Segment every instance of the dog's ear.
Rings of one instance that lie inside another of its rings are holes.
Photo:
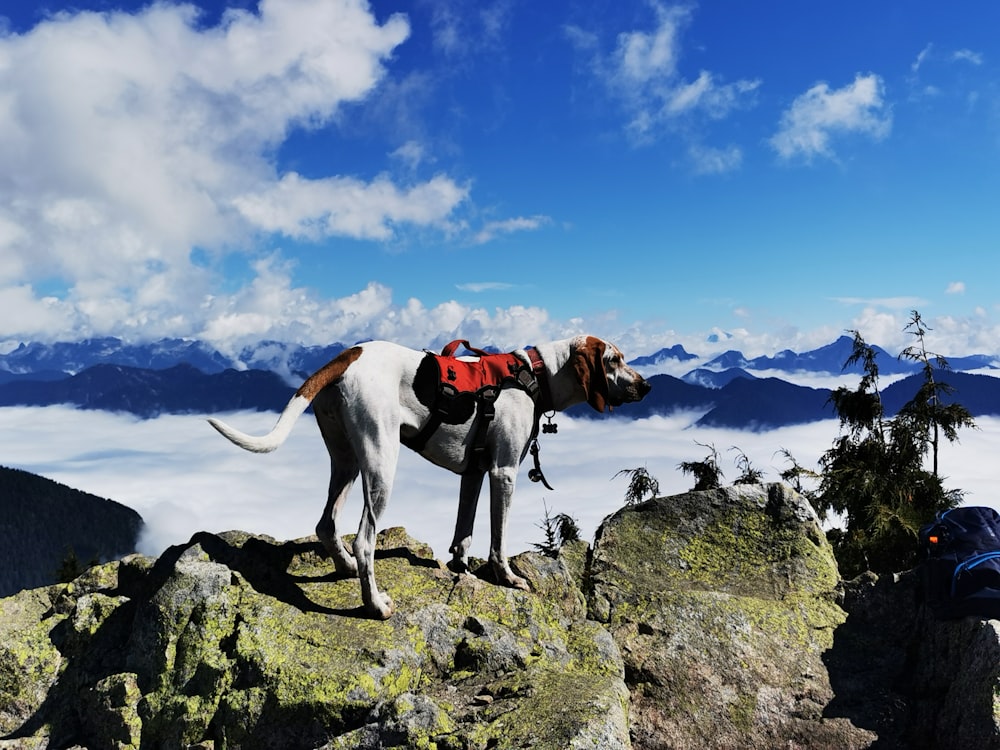
[[[595,337],[587,336],[583,342],[575,347],[573,354],[573,364],[576,375],[587,396],[587,402],[598,412],[604,412],[609,400],[609,393],[606,370],[604,364],[605,342]]]

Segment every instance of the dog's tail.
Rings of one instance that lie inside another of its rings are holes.
[[[363,351],[362,346],[355,346],[341,352],[338,356],[307,379],[288,403],[271,431],[264,436],[252,436],[239,431],[214,418],[207,419],[209,423],[225,437],[238,446],[249,451],[261,453],[272,452],[285,442],[296,422],[320,391],[327,386],[340,380],[350,365],[360,357]]]
[[[272,452],[285,442],[297,420],[309,406],[310,400],[297,394],[289,402],[279,417],[275,425],[270,432],[262,436],[252,436],[231,427],[220,420],[213,418],[208,419],[209,424],[225,437],[236,445],[246,450],[259,453]]]

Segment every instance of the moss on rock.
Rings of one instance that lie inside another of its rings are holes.
[[[833,632],[847,617],[833,600],[839,576],[833,554],[808,503],[784,485],[740,486],[653,500],[615,513],[600,527],[590,569],[592,616],[608,624],[623,653],[628,683],[632,691],[633,737],[636,747],[683,746],[766,748],[804,740],[804,746],[822,747],[834,737],[841,747],[865,747],[872,736],[842,720],[821,723],[822,708],[833,696],[821,657],[833,644]]]
[[[585,604],[565,563],[534,555],[520,555],[515,562],[536,592],[506,589],[469,575],[455,576],[434,559],[431,550],[396,528],[378,535],[377,576],[398,607],[388,622],[361,618],[358,581],[338,578],[315,538],[283,542],[236,532],[196,535],[189,544],[167,550],[157,561],[137,557],[101,568],[66,586],[24,593],[0,605],[0,729],[27,746],[68,743],[117,748],[236,747],[417,747],[422,748],[628,746],[622,662],[613,641],[603,628],[585,621]]]
[[[50,638],[50,632],[65,616],[52,615],[52,600],[65,586],[28,591],[0,600],[0,737],[19,730],[27,719],[37,713],[44,703],[50,688],[55,684],[63,664],[63,657]]]

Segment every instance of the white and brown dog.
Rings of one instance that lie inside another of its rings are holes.
[[[284,442],[298,418],[311,403],[333,464],[327,503],[315,531],[340,573],[359,576],[365,612],[377,618],[388,618],[394,610],[391,599],[377,589],[373,563],[376,526],[388,500],[394,481],[401,440],[416,435],[431,417],[427,404],[414,387],[425,353],[381,340],[350,347],[306,380],[291,399],[269,434],[259,437],[246,435],[212,418],[208,422],[233,443],[252,452],[271,452]],[[452,547],[451,569],[466,571],[476,508],[485,473],[490,477],[491,539],[489,559],[499,583],[527,590],[527,583],[510,569],[505,546],[507,517],[519,467],[537,430],[538,413],[533,397],[520,387],[503,388],[495,402],[495,414],[485,435],[485,460],[470,466],[469,447],[476,416],[461,424],[440,424],[419,453],[437,465],[462,475],[458,514]],[[586,400],[597,410],[639,400],[649,392],[651,386],[627,364],[617,347],[590,335],[535,346],[532,359],[524,349],[513,352],[526,363],[536,362],[535,370],[547,397],[546,407],[559,411]],[[339,517],[344,500],[360,472],[363,481],[364,509],[351,555],[340,538]]]

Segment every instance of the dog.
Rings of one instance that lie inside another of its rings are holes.
[[[332,462],[332,471],[327,502],[315,532],[340,574],[359,577],[364,611],[373,618],[386,619],[393,613],[393,602],[376,584],[373,564],[376,527],[392,491],[401,442],[416,436],[431,418],[431,408],[417,387],[418,371],[428,354],[386,341],[371,341],[348,348],[306,380],[296,392],[267,436],[249,436],[213,418],[207,421],[235,445],[253,452],[272,452],[286,440],[295,422],[311,403]],[[545,405],[525,387],[502,387],[493,402],[494,414],[483,434],[483,456],[469,458],[477,420],[476,413],[460,424],[441,423],[422,443],[418,452],[432,463],[461,475],[458,512],[449,566],[453,571],[466,572],[477,503],[485,476],[489,475],[491,534],[489,561],[499,584],[525,590],[529,587],[509,566],[505,542],[507,519],[519,467],[537,433],[541,411],[559,411],[585,401],[598,411],[641,399],[651,390],[648,382],[629,366],[618,347],[594,336],[579,336],[511,352],[534,371]],[[340,537],[339,517],[344,502],[359,473],[363,484],[364,508],[352,552],[347,551]]]

